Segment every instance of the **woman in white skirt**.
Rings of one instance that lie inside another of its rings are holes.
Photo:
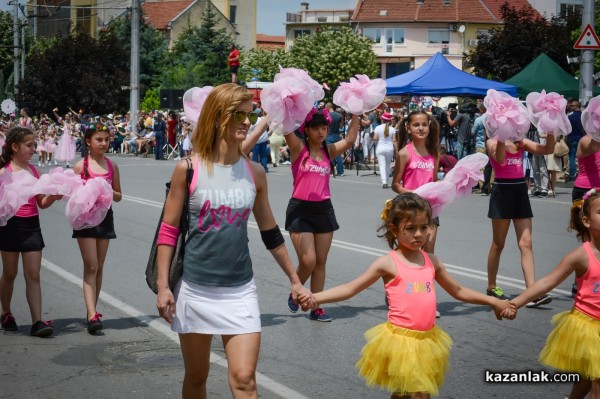
[[[392,115],[386,112],[382,114],[381,119],[383,123],[375,128],[375,131],[373,139],[377,141],[376,154],[380,170],[380,175],[382,183],[382,188],[385,189],[389,188],[388,181],[389,183],[389,177],[391,170],[391,165],[397,144],[396,143],[396,133],[395,128],[391,126]]]
[[[252,93],[242,86],[229,83],[218,86],[208,95],[192,137],[193,157],[193,176],[189,189],[189,227],[186,243],[182,277],[172,293],[168,285],[169,263],[179,231],[178,227],[187,188],[186,179],[187,161],[179,161],[173,173],[158,240],[158,288],[157,307],[161,316],[170,323],[172,330],[179,334],[185,369],[182,398],[206,398],[212,335],[221,335],[228,365],[228,379],[233,398],[258,398],[255,376],[259,353],[261,328],[259,308],[248,245],[247,226],[248,219],[253,212],[265,245],[289,279],[294,299],[302,293],[312,294],[302,286],[287,252],[283,237],[275,222],[268,200],[266,172],[262,166],[249,161],[244,155],[240,144],[245,140],[250,125],[249,116],[252,111]]]

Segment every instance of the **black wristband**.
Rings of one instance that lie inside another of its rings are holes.
[[[269,230],[264,231],[260,231],[261,237],[263,242],[268,250],[274,249],[281,245],[285,242],[284,238],[277,224],[275,227]]]

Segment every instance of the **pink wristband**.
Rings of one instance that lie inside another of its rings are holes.
[[[177,239],[180,230],[179,227],[172,226],[168,224],[163,221],[160,226],[158,238],[157,245],[166,245],[174,247],[176,246]]]

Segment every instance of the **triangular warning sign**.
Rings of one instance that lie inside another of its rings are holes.
[[[574,46],[574,49],[587,50],[600,50],[600,40],[596,34],[591,24],[587,24]]]

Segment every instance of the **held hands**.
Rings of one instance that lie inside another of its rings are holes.
[[[511,320],[515,319],[517,312],[517,308],[515,304],[507,300],[501,300],[497,299],[493,306],[494,312],[498,320],[502,320],[503,318]]]
[[[316,301],[313,294],[310,290],[298,283],[298,284],[293,285],[292,290],[292,298],[294,302],[299,304],[302,306],[302,310],[305,311],[312,308],[316,308]]]
[[[299,296],[298,298],[298,302],[300,305],[303,311],[305,312],[309,310],[314,310],[320,307],[319,306],[319,305],[315,298],[313,294],[311,294],[311,297],[303,295]]]

